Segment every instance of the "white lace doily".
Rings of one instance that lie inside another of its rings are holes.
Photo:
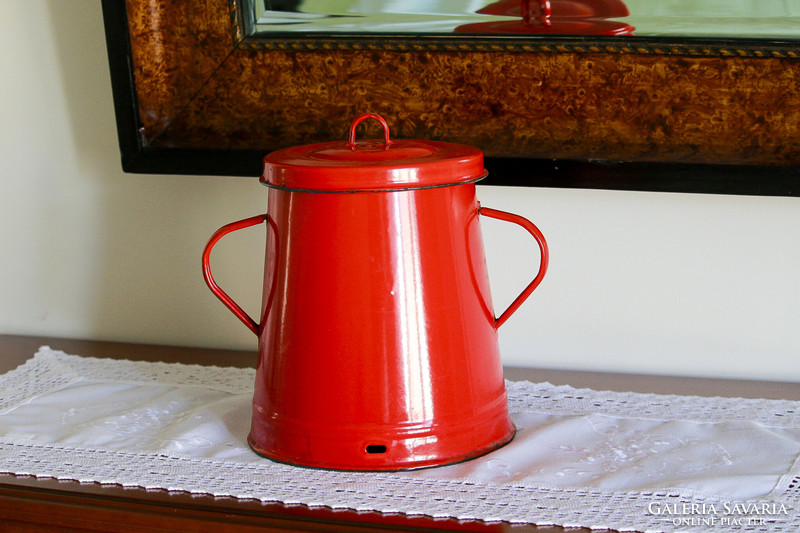
[[[800,531],[800,402],[603,392],[541,383],[507,382],[510,406],[518,432],[512,443],[483,457],[457,465],[394,473],[356,473],[303,468],[275,463],[254,454],[247,445],[254,370],[77,357],[42,347],[34,358],[0,378],[0,472],[300,504],[414,515],[644,531]]]

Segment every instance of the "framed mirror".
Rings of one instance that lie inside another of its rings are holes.
[[[479,147],[486,154],[487,184],[778,195],[800,195],[800,10],[800,0],[766,4],[752,0],[693,2],[678,0],[512,0],[367,1],[305,0],[199,0],[191,3],[148,0],[102,0],[123,170],[127,172],[259,176],[262,156],[277,148],[345,138],[351,119],[364,112],[380,113],[389,123],[393,137],[459,142]]]

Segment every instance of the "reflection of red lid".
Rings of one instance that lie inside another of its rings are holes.
[[[552,17],[613,18],[619,18],[629,16],[629,10],[621,0],[550,0]],[[503,16],[511,16],[522,17],[522,3],[526,0],[499,0],[477,11],[477,13]]]
[[[478,23],[459,26],[454,31],[458,33],[527,34],[544,34],[557,35],[572,34],[595,35],[631,35],[635,28],[629,24],[602,19],[584,19],[576,17],[565,19],[560,19],[553,17],[549,25],[537,24],[527,24],[522,21],[509,21]]]
[[[609,18],[627,17],[630,13],[622,0],[499,0],[481,9],[477,13],[504,16],[520,17],[520,20],[469,24],[455,28],[456,33],[552,34],[631,35],[635,29],[627,23],[607,20]]]

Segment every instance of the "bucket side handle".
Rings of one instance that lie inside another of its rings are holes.
[[[506,212],[489,208],[483,207],[478,204],[479,214],[492,218],[517,224],[522,227],[534,237],[538,244],[541,254],[539,269],[537,274],[534,278],[512,302],[504,312],[499,317],[495,318],[495,328],[499,328],[522,304],[540,284],[547,270],[549,261],[549,250],[545,239],[542,233],[532,222],[521,216]]]
[[[262,214],[225,225],[215,232],[207,243],[202,256],[203,276],[209,288],[235,316],[245,324],[254,334],[259,335],[260,325],[253,319],[223,290],[219,286],[213,278],[210,265],[210,257],[211,251],[215,244],[223,237],[231,232],[260,224],[266,220],[267,214]]]

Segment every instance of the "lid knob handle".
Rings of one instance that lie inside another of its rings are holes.
[[[357,125],[363,121],[371,118],[377,120],[382,126],[384,134],[384,144],[387,149],[391,143],[388,123],[379,115],[371,113],[367,113],[359,116],[353,122],[350,127],[349,134],[349,146],[351,150],[356,150],[357,146],[355,138]]]
[[[522,8],[523,24],[528,25],[534,25],[538,23],[543,26],[552,26],[551,15],[552,13],[550,0],[539,0],[535,3],[534,0],[522,0]],[[534,4],[537,4],[538,10],[534,9]]]

